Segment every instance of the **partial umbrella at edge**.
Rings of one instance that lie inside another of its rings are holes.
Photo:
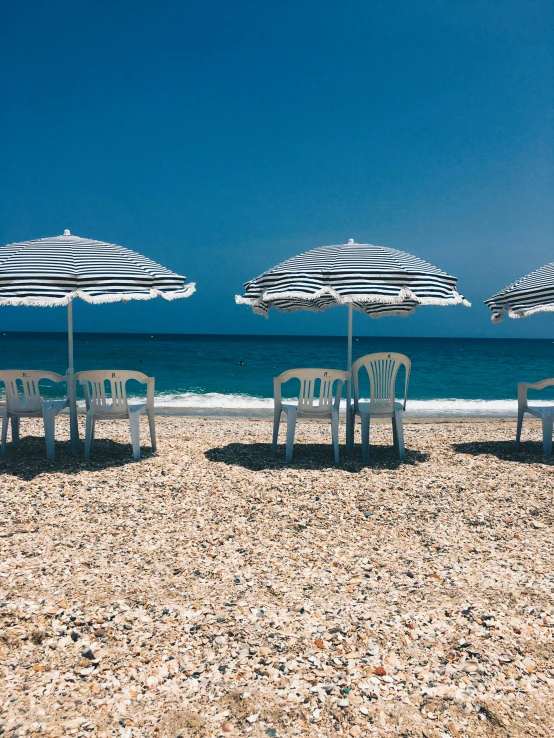
[[[507,286],[485,301],[485,303],[493,313],[491,318],[494,323],[498,323],[502,321],[505,315],[514,319],[525,318],[540,312],[554,312],[554,262],[546,265]]]
[[[169,300],[188,297],[196,290],[193,283],[186,285],[184,277],[137,253],[118,245],[74,236],[66,230],[62,236],[13,243],[0,248],[0,305],[24,306],[67,306],[75,297],[94,304],[131,300],[148,300],[159,296]]]

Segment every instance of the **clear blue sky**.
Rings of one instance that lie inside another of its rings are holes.
[[[345,332],[345,311],[336,308],[319,315],[272,313],[268,322],[232,301],[244,281],[302,250],[354,238],[410,251],[459,277],[459,289],[473,302],[474,308],[420,308],[414,316],[373,321],[358,315],[354,326],[358,334],[554,337],[553,314],[492,326],[482,300],[514,279],[554,259],[554,5],[550,0],[330,1],[321,0],[158,2],[15,0],[3,5],[0,39],[2,113],[0,117],[0,243],[59,234],[66,228],[78,235],[116,242],[146,254],[197,282],[198,291],[190,300],[76,307],[76,330],[339,334]],[[0,308],[0,327],[5,330],[64,330],[64,309]]]

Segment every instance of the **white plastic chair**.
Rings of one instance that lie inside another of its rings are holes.
[[[272,449],[276,452],[278,439],[279,427],[282,413],[286,414],[287,422],[286,460],[290,461],[292,457],[296,424],[297,418],[327,418],[331,420],[332,439],[335,461],[339,461],[338,431],[339,423],[339,408],[343,383],[349,379],[349,373],[338,370],[316,369],[293,369],[284,372],[274,379],[274,420]],[[300,383],[299,399],[296,404],[282,402],[281,391],[281,385],[292,379],[298,379]],[[336,389],[333,395],[333,389],[336,382]]]
[[[554,378],[549,378],[533,384],[523,383],[518,383],[518,414],[516,436],[516,449],[520,447],[522,425],[525,412],[542,420],[543,447],[543,455],[552,455],[552,443],[554,419],[554,405],[544,406],[529,406],[528,403],[527,393],[529,389],[538,390],[554,385]]]
[[[80,382],[84,390],[86,409],[85,457],[87,461],[94,446],[95,425],[97,420],[116,419],[129,419],[133,455],[135,460],[140,460],[140,415],[147,413],[151,438],[152,450],[156,450],[155,422],[154,413],[154,387],[155,379],[140,372],[128,371],[95,370],[79,372],[75,376],[75,380]],[[133,405],[128,404],[126,389],[126,383],[131,379],[147,385],[147,398],[145,403]],[[110,392],[106,393],[106,383],[108,383]]]
[[[20,418],[43,418],[47,455],[50,460],[55,460],[55,418],[69,403],[67,398],[62,400],[46,400],[41,397],[39,383],[41,379],[47,379],[55,383],[66,382],[68,378],[56,373],[38,370],[36,371],[8,370],[0,372],[0,382],[4,382],[6,397],[6,404],[0,407],[0,418],[2,426],[0,456],[4,456],[7,439],[8,425],[11,420],[12,434],[12,442],[15,448],[19,448]]]
[[[406,405],[411,364],[410,359],[399,353],[379,353],[369,354],[358,359],[352,366],[352,374],[354,394],[354,404],[350,411],[348,422],[352,423],[351,437],[354,438],[354,430],[355,416],[359,414],[361,421],[362,447],[362,457],[365,464],[369,461],[370,418],[392,418],[393,438],[394,445],[402,461],[405,457],[403,426],[403,415]],[[359,371],[363,366],[369,375],[370,391],[370,402],[360,402],[359,385]],[[402,403],[395,401],[395,388],[397,375],[401,366],[405,367],[405,378],[404,399]]]

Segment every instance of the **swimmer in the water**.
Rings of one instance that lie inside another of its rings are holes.
[[[244,362],[241,360],[239,360],[239,366],[244,366]]]

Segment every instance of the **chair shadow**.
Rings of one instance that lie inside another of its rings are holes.
[[[355,446],[351,453],[347,453],[343,447],[340,448],[340,460],[337,465],[334,461],[332,447],[328,444],[298,444],[294,445],[293,458],[289,463],[285,459],[285,445],[279,445],[277,453],[273,454],[270,443],[245,443],[235,442],[224,446],[212,448],[205,452],[205,456],[209,461],[242,467],[252,471],[259,471],[267,469],[285,469],[289,468],[319,470],[338,468],[351,473],[358,473],[368,468],[394,469],[404,465],[414,465],[427,461],[429,454],[407,449],[405,458],[402,462],[392,446],[371,445],[369,465],[363,464],[361,456],[361,446]]]
[[[44,437],[40,436],[23,436],[21,440],[19,449],[14,448],[9,441],[6,447],[5,456],[0,459],[0,476],[10,476],[29,481],[41,474],[48,473],[58,473],[72,475],[82,471],[97,471],[110,468],[119,467],[138,462],[134,460],[130,443],[121,443],[105,438],[95,439],[93,453],[88,461],[84,461],[84,440],[80,441],[78,451],[76,455],[71,454],[70,441],[56,441],[56,458],[52,461],[47,458]],[[141,449],[141,460],[149,458],[156,453],[148,446]]]
[[[509,441],[485,441],[461,443],[452,444],[452,448],[457,452],[472,455],[492,455],[503,461],[509,461],[519,463],[535,464],[538,463],[550,465],[554,465],[554,456],[544,456],[542,452],[543,448],[542,442],[536,441],[528,441],[522,442],[518,450],[515,446],[515,441],[511,440]]]

